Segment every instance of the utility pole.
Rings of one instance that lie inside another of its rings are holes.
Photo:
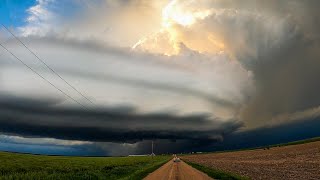
[[[154,141],[152,139],[151,148],[152,152],[151,155],[152,157],[155,156],[154,151]]]
[[[154,149],[154,141],[152,139],[152,154],[154,154],[153,147]]]

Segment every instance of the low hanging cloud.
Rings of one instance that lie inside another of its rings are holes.
[[[46,145],[65,146],[72,146],[87,145],[92,144],[92,142],[84,141],[77,141],[63,140],[51,138],[27,138],[19,136],[4,135],[0,135],[0,143],[20,144],[37,145]]]
[[[205,139],[218,140],[223,138],[223,135],[234,131],[238,129],[242,126],[241,122],[234,120],[223,121],[219,118],[213,119],[208,115],[178,116],[165,113],[144,114],[138,113],[133,109],[126,107],[120,107],[99,109],[85,110],[77,108],[63,108],[55,107],[56,101],[47,101],[43,100],[39,101],[5,96],[7,97],[1,97],[0,102],[1,109],[0,113],[1,119],[1,125],[0,132],[33,137],[49,137],[70,140],[113,142],[131,142],[131,143],[148,139],[182,139],[197,140]]]

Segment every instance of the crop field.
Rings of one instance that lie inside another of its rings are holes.
[[[248,177],[251,179],[263,179],[268,180],[272,179],[274,180],[281,179],[279,180],[298,179],[320,179],[320,141],[312,142],[303,144],[297,143],[286,144],[289,146],[279,146],[261,149],[231,152],[211,153],[207,154],[183,156],[183,160],[216,170],[226,172],[235,173],[244,177]]]
[[[0,152],[0,179],[74,179],[141,179],[149,173],[153,171],[169,160],[170,156],[157,156],[152,158],[147,156],[139,157],[76,157],[54,156],[48,156],[34,155]]]

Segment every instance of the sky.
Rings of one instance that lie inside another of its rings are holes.
[[[7,26],[12,26],[14,27],[21,26],[25,23],[25,19],[28,15],[27,11],[25,10],[28,8],[35,5],[37,3],[34,1],[29,1],[9,0],[2,0],[0,4],[0,12],[2,23],[3,23]]]
[[[0,41],[1,45],[0,58],[0,150],[26,153],[89,156],[118,156],[150,153],[150,141],[155,140],[156,153],[171,153],[197,151],[209,151],[259,146],[320,136],[319,126],[320,102],[318,79],[320,75],[320,37],[318,32],[320,27],[320,14],[317,9],[320,4],[317,0],[297,0],[271,1],[247,0],[242,1],[232,0],[66,0],[1,0],[0,5]]]

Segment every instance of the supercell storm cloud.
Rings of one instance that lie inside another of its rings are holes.
[[[176,152],[192,143],[204,144],[224,141],[226,137],[235,135],[242,132],[251,132],[268,127],[305,121],[318,118],[320,101],[318,79],[320,75],[320,44],[319,33],[320,25],[319,2],[315,0],[268,1],[248,0],[243,1],[229,0],[173,0],[169,1],[125,0],[121,1],[105,0],[90,1],[80,0],[37,0],[34,4],[24,9],[25,14],[23,22],[18,25],[4,24],[8,29],[2,27],[0,32],[1,44],[35,71],[58,88],[53,87],[21,63],[3,48],[0,52],[0,122],[1,142],[19,144],[21,137],[26,144],[35,137],[40,142],[55,138],[56,145],[69,147],[78,146],[105,151],[109,155],[114,155],[144,152],[145,140],[159,140],[159,146],[170,146],[171,141],[177,141],[177,147],[172,147]],[[7,31],[12,32],[52,69],[76,88],[72,88],[53,73]],[[7,137],[19,138],[19,141],[11,141]],[[236,141],[237,137],[231,137]]]

